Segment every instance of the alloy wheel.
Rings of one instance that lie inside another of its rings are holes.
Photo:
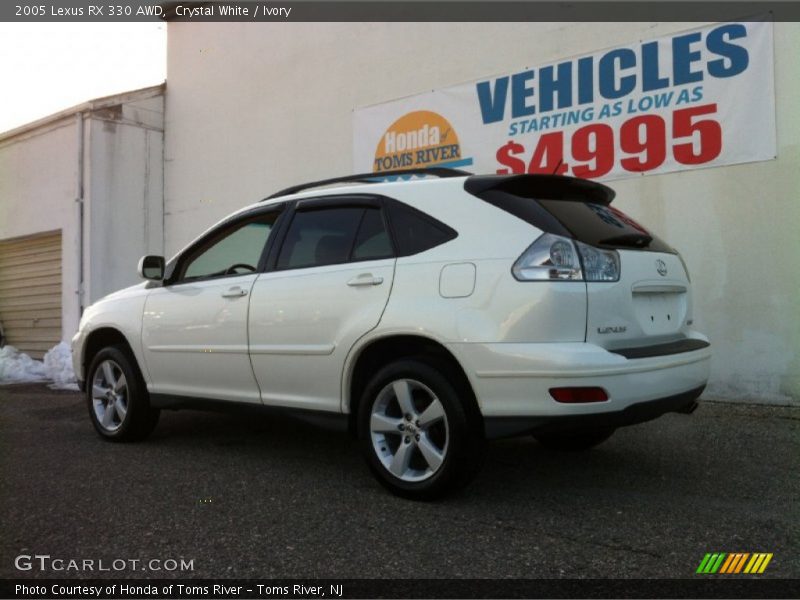
[[[402,378],[389,383],[379,392],[372,406],[369,427],[374,452],[388,472],[404,482],[419,482],[429,479],[439,470],[447,455],[449,436],[449,425],[443,404],[432,390],[420,382],[412,379]]]
[[[128,386],[126,378],[120,366],[111,359],[102,361],[97,368],[92,383],[92,403],[96,419],[102,428],[108,432],[116,432],[124,422],[128,409]]]

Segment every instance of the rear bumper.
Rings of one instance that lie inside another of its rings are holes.
[[[620,426],[654,418],[661,414],[690,406],[703,390],[709,375],[711,348],[705,345],[685,352],[641,358],[628,358],[591,343],[512,344],[485,344],[463,343],[448,346],[464,367],[475,392],[485,421],[506,425],[498,429],[509,430],[508,424],[516,420],[526,425],[518,428],[519,432],[530,431],[544,425],[546,421],[562,421],[562,428],[583,424],[581,417],[605,416],[611,426]],[[603,387],[609,399],[603,402],[569,404],[556,402],[548,391],[555,387],[588,387]],[[692,338],[707,342],[705,337],[695,334]]]
[[[616,428],[645,422],[659,417],[669,412],[689,414],[697,408],[696,400],[702,394],[705,385],[686,392],[663,398],[633,404],[619,411],[590,414],[548,417],[488,417],[484,419],[485,434],[488,439],[493,439],[529,433],[551,433],[570,432],[606,428]]]

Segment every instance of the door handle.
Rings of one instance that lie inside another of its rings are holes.
[[[367,286],[371,286],[380,285],[383,281],[383,277],[375,277],[370,273],[365,273],[367,274],[362,274],[348,281],[346,285],[353,287]]]
[[[238,286],[236,286],[229,289],[222,293],[222,297],[227,298],[234,298],[241,297],[247,295],[247,291]]]

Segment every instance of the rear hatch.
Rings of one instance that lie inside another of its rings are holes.
[[[619,281],[610,282],[587,281],[587,325],[586,340],[611,350],[666,344],[683,339],[691,320],[691,288],[687,273],[677,252],[646,228],[615,208],[598,203],[541,199],[537,201],[569,231],[574,239],[594,247],[614,250],[618,253],[620,265]]]
[[[633,358],[690,350],[694,341],[686,339],[692,317],[691,287],[687,271],[678,253],[649,230],[609,204],[614,196],[613,190],[599,183],[566,177],[525,175],[513,177],[480,176],[469,178],[464,188],[478,197],[530,223],[543,232],[560,236],[603,250],[616,252],[619,260],[619,278],[613,281],[586,281],[587,299],[586,341]],[[583,256],[584,274],[588,273]]]

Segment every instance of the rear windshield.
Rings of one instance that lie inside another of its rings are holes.
[[[593,246],[675,253],[673,249],[650,231],[619,210],[608,205],[579,200],[573,197],[553,199],[528,197],[495,189],[491,189],[475,194],[481,199],[529,223],[546,232],[569,237]]]

